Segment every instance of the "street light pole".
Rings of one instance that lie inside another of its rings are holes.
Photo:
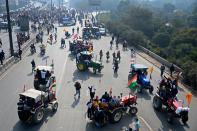
[[[13,44],[12,35],[12,31],[10,19],[9,7],[9,3],[8,0],[6,0],[6,7],[7,15],[8,27],[9,37],[10,47],[10,51],[12,57],[14,55]]]

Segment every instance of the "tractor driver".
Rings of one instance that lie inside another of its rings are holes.
[[[101,99],[105,99],[106,102],[109,102],[110,98],[108,93],[106,92],[105,92]]]

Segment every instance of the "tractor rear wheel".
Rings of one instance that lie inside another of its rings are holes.
[[[159,110],[157,111],[161,110],[162,106],[162,102],[160,98],[159,97],[155,95],[153,98],[153,105],[154,109]]]
[[[130,110],[129,111],[131,115],[136,115],[136,114],[138,111],[139,110],[135,107],[130,107]]]
[[[18,111],[18,115],[20,120],[24,122],[25,122],[29,119],[31,115],[30,112],[24,111]]]

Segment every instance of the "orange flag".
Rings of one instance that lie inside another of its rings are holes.
[[[152,73],[154,69],[152,68],[154,67],[150,67],[148,70],[148,72]]]
[[[110,96],[112,96],[112,88],[111,86],[109,93]]]
[[[188,103],[188,107],[190,105],[192,97],[192,95],[193,94],[189,93],[186,95],[186,99]]]

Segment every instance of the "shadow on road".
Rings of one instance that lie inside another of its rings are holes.
[[[32,76],[33,74],[33,72],[31,72],[26,75],[28,76]]]
[[[73,74],[73,82],[74,82],[78,80],[85,81],[89,79],[89,75],[87,71],[83,72],[81,72],[76,69]]]
[[[115,78],[119,77],[118,76],[118,73],[114,73],[113,76]]]
[[[147,100],[151,100],[151,94],[147,91],[149,90],[143,90],[142,93],[139,93],[137,94],[138,98],[143,98]]]
[[[69,56],[70,60],[74,60],[75,59],[75,55],[74,55],[71,53],[70,52],[68,58]]]
[[[72,108],[76,108],[74,107],[77,106],[80,100],[80,97],[77,97],[77,99],[74,95],[74,100],[71,106]]]
[[[189,126],[187,125],[182,124],[179,120],[179,118],[175,118],[173,119],[173,123],[171,124],[167,122],[167,118],[168,112],[164,109],[159,112],[154,109],[153,109],[155,113],[160,120],[162,124],[162,127],[159,128],[158,131],[171,131],[169,130],[176,131],[186,131],[184,128],[184,126],[188,128],[189,130]]]
[[[43,124],[43,123],[47,123],[49,119],[55,115],[55,111],[54,113],[50,108],[46,108],[48,109],[45,109],[45,112],[43,121],[40,123],[36,124],[30,123],[32,124],[28,123],[24,123],[19,120],[13,127],[13,130],[11,131],[28,131],[26,130],[31,131],[36,131],[40,130],[40,129]]]
[[[103,127],[96,127],[96,125],[92,122],[87,122],[86,127],[86,131],[114,131],[115,128],[116,130],[117,131],[122,131],[120,130],[124,127],[128,127],[129,124],[132,123],[132,119],[136,116],[126,115],[124,116],[123,116],[120,122],[112,124],[113,123],[107,123],[107,125]]]

